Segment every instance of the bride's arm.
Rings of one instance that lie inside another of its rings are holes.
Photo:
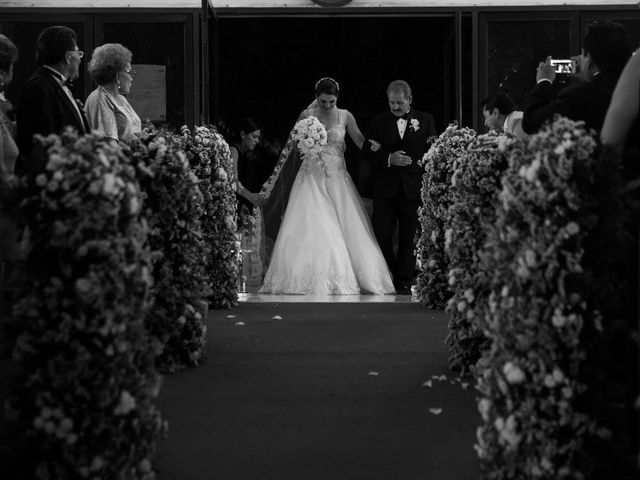
[[[362,150],[365,140],[364,136],[357,125],[355,118],[349,111],[346,111],[347,114],[346,129],[349,135],[358,148]]]
[[[309,116],[310,116],[310,110],[308,109],[306,109],[302,111],[296,121],[296,122],[301,120]]]

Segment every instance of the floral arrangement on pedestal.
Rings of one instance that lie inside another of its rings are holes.
[[[156,299],[146,322],[148,329],[155,341],[158,367],[165,371],[175,371],[188,366],[197,365],[204,361],[206,336],[204,321],[207,311],[207,299],[210,294],[209,278],[205,269],[208,264],[208,250],[204,241],[201,220],[203,213],[203,196],[198,187],[199,181],[191,169],[182,147],[183,138],[168,130],[145,127],[140,134],[128,140],[129,153],[132,163],[136,169],[144,196],[143,205],[143,214],[150,226],[149,242],[154,252],[153,271]]]
[[[522,152],[517,149],[510,151],[508,168],[504,176],[495,225],[490,226],[482,267],[492,274],[488,316],[483,319],[485,332],[491,341],[491,346],[478,363],[479,410],[484,423],[477,431],[477,449],[486,479],[569,479],[584,478],[589,466],[584,444],[598,432],[595,422],[580,408],[586,388],[580,376],[586,352],[581,340],[586,331],[596,332],[600,325],[600,317],[581,287],[583,272],[582,262],[587,228],[594,219],[586,215],[589,198],[582,194],[593,184],[595,141],[582,124],[558,117],[553,124],[545,126],[539,133],[530,137]]]
[[[203,215],[201,220],[204,240],[208,250],[208,259],[205,270],[208,276],[211,292],[208,298],[210,308],[230,308],[238,304],[239,246],[237,236],[235,183],[232,178],[233,168],[228,144],[213,126],[196,126],[193,131],[184,125],[180,130],[184,140],[184,148],[191,167],[199,181],[199,188],[203,196]]]
[[[445,251],[449,259],[449,278],[452,295],[447,304],[446,310],[450,313],[449,334],[446,340],[450,352],[449,363],[451,369],[468,372],[481,356],[482,351],[488,347],[488,342],[482,330],[480,319],[484,316],[489,293],[489,277],[492,273],[482,268],[479,253],[484,245],[487,235],[487,227],[495,223],[502,177],[508,163],[507,155],[518,155],[514,149],[521,150],[521,145],[514,136],[499,135],[495,133],[477,136],[467,147],[466,160],[456,162],[456,168],[451,177],[451,203],[445,223]]]
[[[70,131],[60,136],[40,137],[47,168],[35,178],[35,183],[23,189],[19,216],[28,229],[31,247],[25,263],[31,279],[14,308],[14,314],[24,325],[13,354],[21,368],[22,383],[13,394],[12,405],[26,435],[24,445],[32,461],[23,467],[32,469],[27,478],[106,478],[153,479],[152,456],[167,427],[153,403],[162,382],[154,366],[154,357],[144,322],[152,302],[151,255],[147,241],[148,227],[140,215],[142,200],[134,169],[119,149],[91,135],[80,137]]]
[[[421,229],[421,234],[417,245],[419,265],[422,267],[417,279],[417,297],[424,306],[435,309],[443,309],[451,294],[449,286],[449,262],[445,253],[445,226],[451,201],[451,180],[453,173],[461,162],[465,161],[467,147],[476,138],[476,132],[468,128],[460,128],[453,122],[432,144],[420,163],[424,168],[421,193],[422,205],[418,212]]]

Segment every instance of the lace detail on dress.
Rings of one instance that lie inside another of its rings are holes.
[[[320,274],[304,275],[286,275],[282,276],[268,275],[269,278],[265,278],[265,285],[259,293],[278,294],[284,293],[289,294],[296,294],[355,295],[360,294],[360,289],[356,278],[352,270],[346,270],[342,267],[334,268],[327,270],[323,270]]]

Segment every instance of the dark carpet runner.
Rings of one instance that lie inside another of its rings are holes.
[[[157,457],[159,480],[359,480],[471,480],[479,477],[479,465],[473,447],[476,426],[481,422],[474,402],[474,386],[469,379],[459,380],[447,370],[447,354],[444,342],[447,332],[447,315],[424,309],[417,304],[359,303],[285,304],[243,303],[236,310],[211,312],[208,319],[208,361],[201,367],[167,376],[158,404],[169,423],[169,438],[161,444]],[[422,386],[430,378],[432,387]]]

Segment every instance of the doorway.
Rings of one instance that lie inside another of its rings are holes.
[[[314,99],[314,85],[319,78],[330,76],[340,83],[339,107],[347,109],[353,113],[360,128],[365,134],[373,117],[387,110],[386,88],[390,81],[401,78],[409,82],[413,91],[413,108],[432,113],[439,133],[455,117],[455,23],[453,14],[415,16],[346,16],[218,17],[211,23],[211,103],[210,119],[226,132],[241,118],[248,116],[256,119],[262,130],[263,146],[274,158],[298,116]],[[346,157],[348,170],[364,196],[368,196],[367,169],[354,145],[349,141]]]

